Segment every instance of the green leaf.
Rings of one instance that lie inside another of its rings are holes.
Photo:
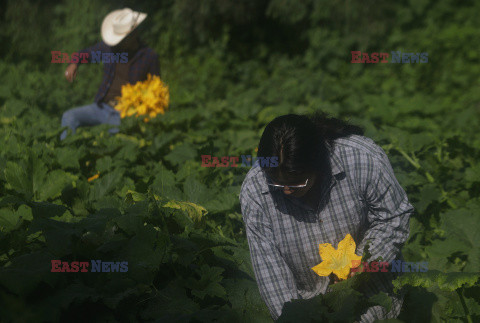
[[[51,260],[56,258],[51,254],[44,251],[32,252],[34,253],[19,256],[15,258],[10,266],[2,268],[0,268],[0,284],[16,294],[24,296],[31,292],[42,282],[54,287],[54,283],[61,277],[55,273],[51,273]]]
[[[36,201],[41,201],[43,197],[42,191],[42,187],[47,183],[48,184],[47,174],[48,170],[46,164],[41,160],[39,160],[37,156],[29,156],[29,162],[28,160],[29,165],[29,169],[32,169],[32,186],[34,197]]]
[[[64,189],[70,187],[75,187],[78,176],[66,172],[62,170],[55,170],[48,173],[44,182],[36,191],[36,195],[38,196],[38,200],[43,201],[59,197]]]
[[[124,141],[122,144],[121,148],[118,152],[114,157],[114,160],[123,161],[134,162],[137,158],[139,154],[139,148],[137,144],[129,141]]]
[[[97,160],[95,164],[96,170],[101,173],[105,173],[110,170],[114,167],[112,158],[110,156],[106,156]]]
[[[408,286],[408,291],[405,297],[404,302],[402,306],[402,310],[397,318],[406,322],[432,322],[432,308],[439,299],[433,291],[429,291],[424,288]]]
[[[251,262],[250,253],[248,247],[248,245],[244,246],[223,246],[213,247],[211,248],[214,254],[223,267],[227,267],[231,266],[233,270],[238,270],[242,271],[246,273],[252,277],[256,277],[254,275],[253,268]]]
[[[150,187],[151,187],[154,192],[162,196],[173,199],[181,199],[181,193],[179,189],[175,187],[176,184],[175,175],[172,171],[168,170],[162,163],[155,163],[154,168],[152,172],[154,176],[154,179]]]
[[[327,321],[328,307],[324,304],[323,299],[323,295],[320,295],[313,298],[305,300],[298,300],[298,299],[287,302],[282,309],[282,313],[277,322],[280,323],[300,322],[304,322]]]
[[[118,168],[112,172],[104,175],[100,175],[98,179],[94,181],[94,186],[90,193],[89,199],[92,200],[98,199],[112,192],[119,186],[123,179],[124,173],[124,169]]]
[[[176,201],[172,200],[163,205],[163,207],[184,210],[182,211],[186,211],[189,216],[193,221],[198,222],[208,213],[206,209],[201,206],[191,202]]]
[[[349,287],[349,284],[337,284],[330,286],[331,291],[324,294],[325,301],[329,308],[333,310],[333,313],[326,314],[330,321],[346,321],[344,320],[352,321],[365,312],[368,307],[368,303],[361,293]],[[346,283],[350,283],[347,279]]]
[[[147,198],[148,197],[144,194],[130,190],[128,190],[126,196],[126,200],[132,202],[132,203],[134,202],[145,201]]]
[[[0,210],[0,231],[7,232],[8,232],[16,228],[19,220],[18,216],[9,208],[3,208],[1,209]]]
[[[238,202],[238,198],[230,192],[222,192],[217,194],[211,199],[210,199],[203,204],[208,211],[212,213],[216,213],[225,212],[229,210],[233,209]]]
[[[90,300],[94,302],[98,300],[100,296],[95,288],[87,286],[79,282],[73,282],[72,284],[68,285],[61,289],[60,289],[53,295],[48,299],[52,302],[56,301],[60,308],[67,309],[72,305],[81,304],[86,301]]]
[[[254,278],[249,280],[245,279],[224,279],[223,282],[228,296],[228,300],[232,306],[232,309],[236,312],[238,316],[237,320],[243,322],[271,322],[272,320],[268,309],[259,292],[257,283],[255,282]]]
[[[163,133],[159,136],[155,136],[152,146],[155,148],[155,151],[159,151],[161,149],[166,145],[170,143],[179,136],[179,132],[174,130],[173,132],[169,132]]]
[[[119,228],[123,230],[129,234],[139,234],[143,228],[144,227],[144,223],[143,218],[139,216],[129,215],[123,215],[116,218],[115,217],[115,222],[116,222]]]
[[[451,252],[454,248],[448,245],[455,245],[456,249],[468,256],[467,266],[463,269],[466,271],[475,271],[480,272],[480,230],[478,230],[478,223],[480,223],[480,199],[476,199],[468,202],[465,208],[461,208],[447,211],[441,215],[441,227],[445,232],[446,240],[439,242],[434,242],[442,245],[446,250]]]
[[[132,237],[121,252],[119,257],[122,259],[128,260],[129,264],[128,271],[130,276],[138,282],[141,282],[147,284],[152,284],[156,271],[161,263],[166,259],[165,257],[167,250],[167,238],[161,233],[155,230],[150,226],[144,226],[138,230],[136,235]]]
[[[441,196],[441,192],[437,187],[437,185],[433,184],[428,184],[423,186],[419,196],[419,200],[416,204],[415,202],[415,208],[419,211],[417,212],[423,213],[429,205],[431,203],[439,200]]]
[[[465,170],[465,181],[467,184],[467,188],[470,188],[474,182],[480,182],[480,163],[477,164],[473,165]]]
[[[14,206],[25,203],[24,202],[24,200],[14,195],[7,195],[3,197],[2,198],[0,201],[0,209],[1,207],[10,206]]]
[[[467,288],[475,285],[477,281],[480,277],[480,273],[454,272],[448,273],[444,273],[437,270],[430,270],[426,272],[415,272],[405,273],[393,281],[394,291],[396,292],[405,285],[415,286],[413,287],[419,286],[427,288],[437,286],[442,290],[449,291],[453,291],[462,287]]]
[[[190,277],[189,282],[192,287],[192,294],[202,299],[207,295],[214,297],[224,297],[226,294],[225,288],[219,284],[223,280],[222,274],[224,271],[224,269],[219,267],[210,267],[204,264],[200,268],[197,272],[200,276],[200,280],[195,280]]]
[[[388,313],[391,309],[392,305],[392,299],[386,293],[382,292],[379,293],[370,297],[369,300],[369,301],[373,303],[381,306],[385,308],[387,311]]]
[[[163,289],[154,294],[154,298],[149,302],[145,311],[142,311],[142,318],[147,319],[158,320],[161,322],[189,322],[190,320],[185,318],[195,313],[200,309],[200,305],[187,296],[187,293],[185,289],[176,285],[176,281],[174,280]]]
[[[57,216],[61,216],[68,210],[65,206],[61,205],[54,204],[46,202],[34,202],[30,205],[32,205],[32,210],[34,218],[49,218]]]
[[[73,249],[74,241],[81,236],[80,230],[74,223],[70,223],[52,220],[50,219],[41,218],[33,220],[30,229],[32,233],[41,230],[45,237],[47,247],[52,255],[56,257],[63,257],[72,253]]]
[[[193,145],[189,143],[184,143],[180,145],[175,147],[174,148],[174,149],[163,158],[173,165],[179,165],[189,160],[194,160],[197,155],[197,152]]]
[[[33,189],[31,179],[31,174],[29,174],[28,169],[23,165],[22,165],[8,161],[6,165],[5,171],[5,178],[9,186],[14,190],[24,195],[27,200],[30,200],[33,195]]]
[[[55,149],[56,156],[59,164],[64,168],[70,168],[78,170],[80,168],[79,161],[83,156],[86,150],[81,147],[76,149],[72,149],[68,147],[59,147]]]
[[[191,201],[195,203],[204,203],[210,200],[213,196],[212,192],[207,187],[207,186],[197,180],[192,176],[188,177],[183,186],[184,191],[186,200]]]
[[[93,203],[93,208],[98,210],[101,209],[123,208],[123,203],[122,199],[116,196],[103,196],[98,199],[94,202]]]

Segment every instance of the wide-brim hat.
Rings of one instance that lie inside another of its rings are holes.
[[[148,14],[134,11],[129,8],[125,8],[123,9],[113,11],[106,16],[102,22],[101,33],[102,38],[105,43],[110,46],[114,46],[121,42],[121,41],[144,21]]]

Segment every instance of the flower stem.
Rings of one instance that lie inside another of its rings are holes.
[[[463,288],[459,289],[456,289],[456,291],[459,296],[460,301],[464,310],[467,320],[468,323],[473,323],[472,319],[470,315],[464,299],[463,294]]]

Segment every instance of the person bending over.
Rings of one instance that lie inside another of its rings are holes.
[[[381,256],[386,263],[396,259],[402,259],[401,247],[409,236],[409,218],[414,209],[396,178],[388,158],[383,149],[371,139],[364,136],[362,129],[321,113],[317,113],[311,116],[287,115],[278,117],[267,125],[260,140],[257,155],[263,157],[278,156],[278,167],[254,167],[248,173],[242,185],[239,198],[255,275],[260,293],[274,319],[280,317],[284,303],[294,299],[308,299],[327,292],[328,285],[332,282],[330,277],[320,277],[311,268],[321,263],[318,249],[320,243],[330,243],[335,247],[347,234],[351,234],[357,245],[356,255],[362,256],[365,243],[370,239],[369,250],[372,261]],[[393,294],[391,281],[397,274],[380,272],[368,282],[364,292],[368,297],[383,291],[392,296],[393,305],[389,313],[381,306],[372,306],[358,319],[362,322],[372,322],[377,319],[398,317],[404,296]]]

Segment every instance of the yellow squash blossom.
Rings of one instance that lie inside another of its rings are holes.
[[[121,93],[122,93],[121,97],[117,97],[118,103],[115,107],[116,110],[120,112],[121,118],[132,116],[144,116],[144,121],[147,122],[158,114],[164,114],[169,104],[169,93],[168,86],[165,85],[158,76],[153,76],[149,73],[146,81],[134,83],[134,85],[128,84],[122,86]]]
[[[98,178],[99,178],[100,173],[98,172],[97,174],[93,175],[93,176],[88,178],[87,181],[90,182]]]
[[[347,279],[351,268],[357,268],[360,264],[361,256],[357,256],[355,253],[356,245],[351,235],[347,234],[343,240],[339,242],[337,250],[331,244],[327,243],[319,244],[319,253],[323,261],[319,264],[311,269],[320,276],[329,276],[332,272],[340,279]]]

